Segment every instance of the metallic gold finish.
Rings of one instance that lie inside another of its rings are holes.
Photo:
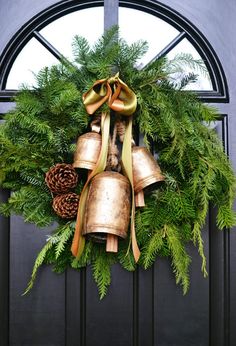
[[[131,193],[130,184],[126,177],[116,172],[110,172],[106,171],[98,174],[92,179],[90,186],[86,203],[86,208],[82,232],[83,235],[88,234],[106,233],[116,235],[122,238],[126,238],[130,217],[130,197]]]
[[[123,115],[129,116],[135,112],[137,105],[137,98],[133,91],[119,78],[119,73],[114,76],[108,79],[104,79],[98,80],[94,83],[93,87],[83,94],[83,102],[88,113],[88,114],[92,114],[98,109],[105,103],[107,102],[109,107],[113,110]],[[112,90],[111,85],[113,85],[114,93]]]
[[[133,146],[132,151],[132,159],[133,171],[134,187],[135,193],[137,193],[146,187],[150,185],[159,181],[163,181],[164,177],[161,173],[160,168],[156,161],[150,152],[144,147]]]
[[[106,247],[106,251],[109,252],[117,253],[118,251],[118,237],[115,235],[111,234],[107,234]]]
[[[76,151],[74,156],[74,160],[73,167],[78,168],[83,168],[91,170],[94,168],[97,162],[100,153],[102,140],[101,139],[101,135],[97,133],[91,132],[83,134],[78,138],[77,143]]]
[[[141,190],[136,194],[135,195],[135,206],[138,207],[144,207],[145,205],[144,192],[145,191]]]

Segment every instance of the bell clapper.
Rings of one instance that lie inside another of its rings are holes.
[[[145,205],[144,193],[143,189],[141,190],[135,194],[135,206],[138,207],[144,207]]]
[[[106,247],[106,251],[108,252],[112,252],[117,253],[118,251],[118,236],[111,234],[107,234]]]

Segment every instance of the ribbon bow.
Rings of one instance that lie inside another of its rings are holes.
[[[133,91],[119,78],[119,74],[117,74],[113,77],[99,80],[94,83],[93,87],[83,94],[83,101],[88,114],[92,115],[105,103],[107,103],[109,108],[122,115],[129,116],[135,112],[137,104],[137,98]],[[85,206],[89,188],[89,183],[93,177],[104,170],[106,166],[110,124],[110,112],[102,112],[101,121],[102,143],[100,154],[96,166],[90,174],[81,193],[74,237],[72,244],[71,250],[74,256],[79,258],[84,250],[85,240],[81,233],[82,229],[85,210]],[[123,141],[122,156],[121,154],[123,168],[130,182],[132,190],[131,226],[131,238],[133,254],[136,262],[139,260],[140,252],[137,243],[135,231],[135,214],[134,191],[133,183],[132,160],[131,146],[132,134],[132,118],[130,117]]]
[[[137,100],[136,96],[130,88],[119,78],[118,72],[115,76],[108,79],[104,79],[96,81],[93,86],[90,90],[83,94],[83,101],[88,114],[93,114],[103,104],[107,102],[108,106],[113,110],[123,115],[129,116],[135,112],[137,104]],[[113,86],[113,93],[111,86]]]

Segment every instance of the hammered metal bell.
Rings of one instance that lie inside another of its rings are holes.
[[[153,184],[160,181],[164,181],[164,177],[161,172],[160,168],[155,159],[149,151],[144,147],[134,146],[132,149],[132,156],[133,176],[134,186],[136,205],[140,207],[145,205],[143,191],[144,188]]]
[[[131,190],[129,180],[124,176],[116,172],[106,171],[95,176],[92,180],[90,186],[86,203],[86,208],[83,227],[82,234],[93,238],[99,241],[107,235],[114,235],[122,238],[126,238],[130,219],[131,197]],[[112,250],[110,251],[117,252]]]
[[[97,162],[100,153],[102,140],[101,135],[95,132],[89,132],[80,136],[77,141],[75,154],[74,155],[74,160],[73,167],[78,168],[84,168],[89,170],[93,170]]]

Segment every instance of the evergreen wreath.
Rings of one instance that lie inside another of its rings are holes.
[[[56,222],[57,226],[47,240],[45,245],[37,256],[30,281],[26,293],[32,288],[39,267],[43,264],[51,264],[55,272],[60,273],[70,267],[77,270],[91,264],[94,278],[98,286],[100,297],[104,297],[111,280],[110,267],[118,261],[125,270],[134,271],[137,265],[129,248],[129,239],[120,241],[118,254],[106,253],[104,245],[87,240],[84,251],[80,259],[73,257],[70,249],[75,226],[75,220],[61,218],[52,208],[52,195],[45,181],[45,173],[58,163],[72,164],[76,138],[87,131],[91,118],[87,114],[82,101],[82,94],[90,88],[97,79],[108,78],[112,67],[118,70],[121,78],[137,94],[138,106],[134,115],[135,127],[143,134],[144,142],[148,148],[152,147],[158,155],[158,160],[166,181],[146,196],[146,207],[135,211],[136,233],[141,255],[138,264],[147,269],[153,264],[157,256],[170,257],[177,282],[181,284],[185,294],[189,286],[189,267],[191,260],[185,245],[191,241],[197,247],[202,260],[202,273],[207,276],[206,260],[201,232],[206,220],[209,204],[217,207],[217,225],[220,230],[235,226],[235,215],[232,209],[235,192],[235,178],[233,170],[216,132],[206,125],[220,117],[215,109],[201,102],[194,93],[183,90],[187,85],[196,81],[198,75],[185,72],[187,66],[204,72],[204,63],[200,60],[194,60],[189,54],[180,54],[172,60],[165,58],[157,59],[141,69],[137,68],[137,63],[147,50],[147,43],[142,41],[128,45],[123,39],[117,38],[118,31],[115,27],[104,34],[91,49],[85,38],[76,36],[73,42],[75,60],[72,64],[66,60],[59,65],[42,69],[36,77],[37,87],[31,88],[24,86],[16,97],[16,107],[5,116],[0,128],[0,182],[2,187],[13,191],[6,203],[1,204],[0,210],[3,215],[8,216],[12,213],[23,215],[25,222],[33,223],[39,227],[46,227]],[[80,195],[84,182],[83,177],[72,192]],[[182,73],[181,82],[175,80],[176,73]]]

